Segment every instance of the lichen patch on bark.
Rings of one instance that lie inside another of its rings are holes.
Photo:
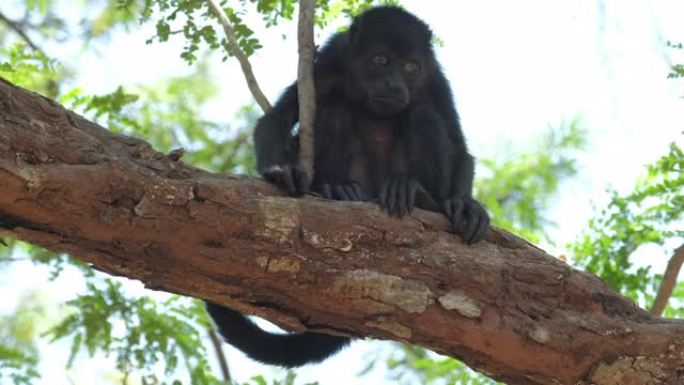
[[[481,314],[481,307],[472,299],[462,292],[453,290],[438,298],[441,305],[448,310],[454,310],[466,317],[471,318],[478,318]]]
[[[361,299],[371,299],[381,303],[396,306],[410,313],[414,313],[423,312],[428,306],[434,302],[432,293],[428,287],[423,283],[418,281],[408,279],[404,279],[398,276],[384,274],[370,270],[354,270],[335,280],[332,285],[332,290],[343,293],[347,296],[354,297]]]
[[[649,385],[664,384],[668,376],[660,362],[654,358],[642,356],[631,357],[623,356],[610,363],[603,363],[598,366],[589,378],[592,384],[603,385]],[[672,382],[672,384],[678,384],[681,382]]]
[[[262,230],[257,234],[281,244],[294,242],[294,237],[298,228],[298,214],[296,210],[296,205],[289,204],[287,200],[267,198],[258,199],[259,212],[262,216],[263,223]]]
[[[536,326],[538,327],[534,327],[529,333],[529,336],[532,340],[541,344],[548,342],[550,338],[550,334],[547,328],[540,326]]]
[[[338,251],[347,252],[351,251],[354,246],[354,241],[342,233],[330,234],[323,234],[314,230],[303,228],[302,230],[302,234],[304,242],[318,249],[333,249]]]

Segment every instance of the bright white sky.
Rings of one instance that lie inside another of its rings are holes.
[[[629,0],[578,1],[546,0],[454,2],[408,0],[401,3],[425,20],[445,43],[437,52],[453,88],[466,136],[475,155],[490,157],[509,143],[524,147],[528,139],[547,131],[548,127],[579,117],[589,133],[590,147],[579,159],[579,178],[565,184],[559,197],[550,208],[550,218],[559,225],[550,231],[558,247],[547,246],[547,250],[554,254],[563,253],[562,245],[573,240],[593,214],[592,207],[601,207],[606,201],[605,189],[610,186],[626,192],[643,172],[643,166],[665,153],[670,142],[677,141],[684,146],[684,108],[682,83],[666,79],[670,62],[684,62],[684,58],[665,48],[665,40],[684,41],[684,3],[680,0],[663,1]],[[79,69],[76,84],[89,93],[111,92],[116,86],[145,83],[192,71],[179,57],[181,43],[145,45],[145,40],[154,33],[150,24],[137,33],[118,32],[110,41],[96,44],[98,54],[78,52],[70,45],[44,47],[50,54]],[[296,49],[294,39],[283,40],[281,35],[294,36],[295,26],[291,24],[274,29],[256,31],[265,48],[251,59],[256,74],[267,96],[273,101],[279,93],[296,75]],[[0,297],[11,300],[0,305],[0,312],[12,309],[21,291],[39,286],[44,289],[49,300],[64,300],[83,288],[76,274],[70,273],[56,282],[47,283],[46,271],[16,262],[7,275],[0,276]],[[300,370],[300,382],[319,380],[321,384],[377,384],[383,382],[383,371],[375,371],[368,376],[355,378],[364,365],[363,356],[374,347],[358,341],[351,348],[323,364]],[[216,82],[224,87],[223,95],[207,110],[208,117],[229,124],[236,109],[252,100],[235,62],[222,63],[217,57],[212,67]],[[63,367],[68,355],[64,343],[43,351],[45,384],[68,384]],[[98,378],[112,366],[102,359],[86,360],[68,375],[78,384],[99,383]],[[228,353],[232,371],[239,381],[258,373],[274,373],[271,369],[253,363],[232,349]],[[658,272],[663,269],[669,250],[656,250],[649,261]],[[330,33],[324,32],[317,37],[321,43]],[[260,26],[259,18],[255,17],[250,25]],[[74,15],[74,8],[64,10]]]

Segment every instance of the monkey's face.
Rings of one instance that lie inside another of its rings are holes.
[[[413,103],[426,97],[428,80],[432,76],[435,60],[431,42],[432,34],[428,26],[414,16],[396,8],[387,8],[379,7],[366,12],[355,19],[348,33],[349,42],[346,60],[346,88],[348,97],[362,104],[369,112],[383,116],[390,116],[400,113]]]
[[[354,79],[362,102],[371,112],[383,116],[388,116],[396,114],[404,110],[412,102],[412,97],[422,85],[424,77],[422,73],[421,62],[418,58],[407,55],[397,55],[385,49],[374,49],[365,54],[361,55],[354,60],[355,74]]]

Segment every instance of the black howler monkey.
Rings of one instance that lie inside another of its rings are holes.
[[[401,216],[410,212],[414,206],[444,213],[450,219],[454,230],[465,242],[472,243],[482,239],[490,222],[486,211],[472,196],[474,169],[472,156],[468,153],[449,85],[436,60],[431,43],[432,35],[428,25],[413,15],[397,7],[377,7],[364,12],[354,20],[349,30],[334,35],[320,51],[314,65],[317,99],[317,117],[315,123],[315,170],[312,180],[297,164],[297,139],[292,130],[298,120],[297,83],[287,88],[273,108],[258,121],[254,135],[258,172],[294,196],[314,191],[330,199],[353,201],[377,200],[390,214]],[[240,313],[215,304],[207,304],[208,310],[225,340],[252,358],[265,363],[292,367],[323,360],[348,343],[348,338],[314,333],[292,334],[274,334],[263,331]]]

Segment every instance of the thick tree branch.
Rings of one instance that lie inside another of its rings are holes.
[[[661,282],[660,287],[651,310],[651,314],[656,315],[661,315],[665,308],[674,290],[681,267],[684,262],[684,245],[682,245],[676,249],[673,255],[670,259],[667,266]]]
[[[268,112],[271,108],[271,104],[261,90],[252,69],[250,62],[240,47],[232,25],[227,15],[220,5],[218,0],[207,0],[210,7],[218,18],[226,37],[230,53],[235,56],[238,61],[250,91],[257,103],[264,112]]]
[[[314,41],[314,26],[315,0],[299,0],[298,38],[298,79],[299,125],[299,163],[307,172],[309,176],[313,176],[314,166],[314,126],[316,114],[316,95],[314,81],[313,66],[315,50]]]
[[[462,359],[470,366],[511,384],[681,384],[684,364],[684,323],[655,317],[609,289],[600,279],[572,268],[511,234],[493,228],[483,242],[469,247],[447,231],[448,223],[440,214],[420,211],[402,219],[389,218],[373,204],[285,198],[271,185],[253,178],[209,174],[154,151],[141,140],[115,135],[44,98],[0,81],[0,235],[8,235],[57,251],[66,252],[112,274],[139,279],[149,287],[208,299],[270,320],[286,328],[403,341]]]

